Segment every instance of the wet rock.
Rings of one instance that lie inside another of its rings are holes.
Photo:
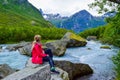
[[[88,41],[92,40],[96,41],[97,40],[97,36],[88,36],[87,39]]]
[[[8,49],[10,51],[14,51],[25,46],[32,43],[28,42],[21,42],[21,43],[13,45],[7,46],[6,49]]]
[[[102,46],[99,48],[104,49],[111,49],[111,47],[109,46]]]
[[[2,50],[2,46],[0,46],[0,53]]]
[[[65,54],[66,48],[67,43],[65,41],[59,40],[55,40],[57,41],[46,43],[46,45],[50,50],[51,48],[52,53],[57,56],[63,56]]]
[[[91,48],[87,48],[89,50],[93,50]]]
[[[62,38],[62,39],[60,40],[65,41],[67,42],[67,46],[65,47],[78,47],[85,46],[87,44],[86,40],[81,37],[70,32],[67,32]]]
[[[0,67],[0,79],[1,79],[15,72],[15,70],[11,68],[11,67],[6,64],[1,64]]]
[[[78,63],[74,63],[67,61],[55,61],[55,65],[60,68],[67,72],[68,72],[68,73],[70,80],[75,80],[73,79],[86,75],[94,73],[93,72],[93,71],[88,64]]]

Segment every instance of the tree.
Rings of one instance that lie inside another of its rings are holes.
[[[120,0],[107,0],[113,2],[120,4]]]
[[[95,0],[94,2],[88,5],[90,8],[98,7],[96,8],[98,12],[98,13],[109,12],[119,11],[120,7],[120,0]]]

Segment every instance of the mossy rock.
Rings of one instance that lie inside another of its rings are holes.
[[[67,43],[67,47],[66,45],[67,49],[69,47],[78,47],[85,46],[87,44],[86,39],[82,38],[82,37],[70,32],[67,32],[62,38],[61,40],[64,41],[68,42]]]
[[[111,47],[109,46],[102,46],[99,48],[106,49],[111,49]]]
[[[70,39],[74,39],[80,41],[86,41],[86,39],[85,39],[80,36],[76,35],[72,33],[70,33]]]

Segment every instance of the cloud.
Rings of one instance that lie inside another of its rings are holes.
[[[55,13],[53,14],[58,13],[59,13],[64,16],[69,16],[81,10],[86,9],[87,10],[94,15],[98,15],[96,11],[94,10],[89,10],[88,4],[93,2],[95,0],[28,0],[29,2],[33,4],[33,5],[39,9],[41,8],[42,9],[44,13]]]

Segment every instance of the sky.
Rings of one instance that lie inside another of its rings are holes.
[[[60,16],[70,16],[77,12],[79,12],[81,10],[85,9],[93,15],[96,16],[102,15],[103,14],[98,14],[96,10],[97,9],[89,9],[88,4],[92,3],[93,2],[95,1],[93,0],[27,0],[38,9],[40,9],[41,8],[44,13],[46,13],[51,14],[49,13],[57,14],[58,13],[62,15]]]

